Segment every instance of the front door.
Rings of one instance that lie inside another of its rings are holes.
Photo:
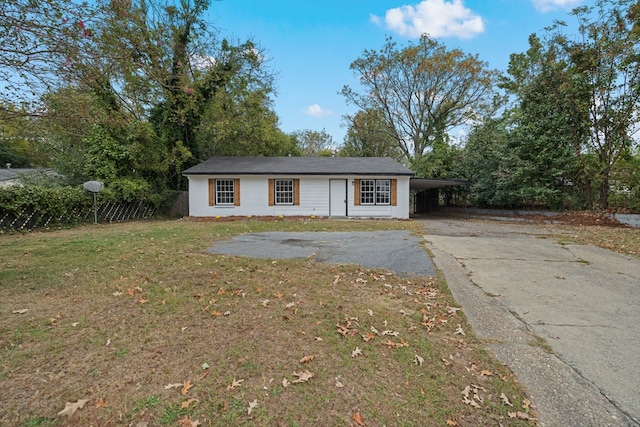
[[[347,179],[330,179],[330,205],[329,212],[330,216],[347,216]]]

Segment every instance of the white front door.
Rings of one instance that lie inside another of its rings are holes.
[[[329,210],[330,216],[347,216],[347,179],[330,179],[330,208]]]

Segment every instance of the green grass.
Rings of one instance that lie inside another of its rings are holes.
[[[354,425],[353,415],[358,411],[368,425],[440,426],[456,421],[460,425],[531,425],[508,417],[509,410],[497,397],[502,393],[521,403],[526,396],[507,368],[491,358],[469,328],[461,311],[452,316],[445,308],[456,305],[441,277],[404,279],[389,273],[352,266],[326,265],[305,260],[253,259],[205,253],[215,241],[248,232],[277,231],[362,231],[400,229],[422,234],[420,223],[409,221],[248,220],[232,222],[159,221],[87,226],[75,229],[0,236],[0,385],[3,391],[0,419],[10,425],[75,426],[98,425],[127,425],[174,426],[186,417],[205,426]],[[461,392],[469,383],[482,385],[484,402],[478,410],[463,403]],[[88,398],[90,402],[70,417],[55,417],[66,403]],[[307,381],[295,384],[296,374],[308,370],[315,375]],[[394,331],[398,336],[373,335],[363,339],[373,329]],[[453,334],[460,323],[468,334],[463,337]],[[249,402],[257,400],[259,406],[248,413]],[[313,354],[315,359],[301,364],[301,358]],[[417,354],[425,360],[421,366],[414,363]],[[351,357],[356,346],[364,356]],[[239,386],[231,388],[233,380],[243,380]],[[493,375],[479,375],[484,369]],[[13,311],[27,309],[22,315]]]

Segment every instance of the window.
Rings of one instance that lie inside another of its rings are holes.
[[[293,179],[275,179],[275,205],[293,205],[294,201],[294,183]]]
[[[290,205],[297,206],[300,204],[300,179],[269,179],[269,206],[279,205],[282,206]]]
[[[390,180],[376,180],[376,204],[381,205],[390,205]]]
[[[240,180],[236,178],[236,179],[208,179],[209,195],[209,206],[240,206]]]
[[[215,201],[216,205],[233,205],[235,200],[234,193],[234,179],[215,179]]]
[[[387,205],[391,204],[391,180],[381,180],[361,179],[359,183],[359,188],[360,192],[359,203],[361,205]]]

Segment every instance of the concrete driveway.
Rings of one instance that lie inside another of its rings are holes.
[[[425,236],[437,266],[443,271],[450,288],[478,335],[487,340],[488,345],[499,359],[510,366],[529,394],[538,411],[540,424],[546,426],[640,426],[640,260],[595,247],[562,244],[543,226],[449,219],[426,219],[424,223]]]

